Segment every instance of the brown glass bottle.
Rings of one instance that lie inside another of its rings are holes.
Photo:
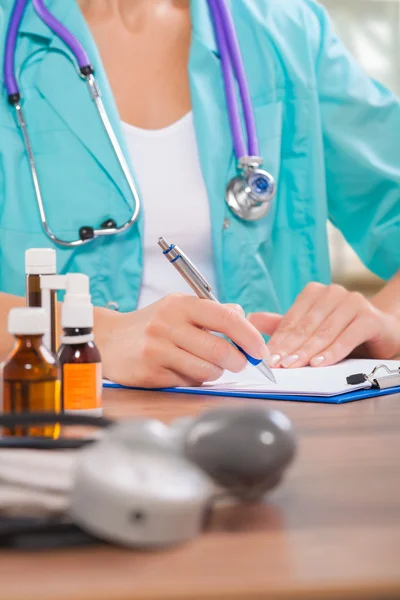
[[[27,305],[30,307],[42,307],[42,297],[43,293],[41,287],[41,275],[26,275],[26,287]],[[49,294],[50,298],[49,299],[50,321],[51,325],[50,336],[50,348],[53,353],[57,352],[58,342],[57,319],[56,309],[57,311],[57,293],[54,289],[44,292]]]
[[[33,275],[26,275],[26,293],[27,305],[30,307],[42,307],[42,299],[40,279],[40,275],[35,274]]]
[[[43,293],[41,285],[41,278],[49,275],[52,276],[56,274],[56,254],[54,250],[49,248],[33,248],[27,250],[25,254],[26,290],[27,307],[43,307]],[[50,314],[49,316],[51,325],[50,332],[49,346],[52,352],[56,353],[58,345],[57,316],[56,314],[57,306],[57,297],[55,289],[44,292],[49,294],[48,307]]]
[[[98,416],[102,415],[101,396],[102,388],[101,357],[98,349],[93,340],[92,328],[72,328],[65,328],[61,346],[58,353],[58,359],[61,369],[61,399],[63,411]]]
[[[11,310],[9,318],[9,332],[14,334],[16,338],[16,345],[3,365],[3,413],[55,412],[60,413],[60,387],[59,368],[56,358],[42,343],[43,330],[47,327],[44,311],[38,308],[18,309]],[[39,426],[19,427],[5,430],[3,435],[14,436],[28,436],[58,438],[60,431],[59,424]]]

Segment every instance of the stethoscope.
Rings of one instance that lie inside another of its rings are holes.
[[[275,181],[271,174],[261,169],[262,161],[260,155],[254,115],[248,84],[238,40],[232,17],[224,0],[207,0],[214,26],[217,43],[220,55],[228,113],[237,165],[237,175],[228,184],[226,190],[226,201],[230,209],[237,217],[246,221],[255,221],[263,218],[267,213],[276,191]],[[88,55],[76,37],[60,23],[46,7],[43,0],[32,0],[33,7],[41,20],[69,47],[77,62],[79,75],[86,81],[88,88],[114,152],[127,182],[134,201],[134,209],[129,219],[119,227],[113,219],[108,219],[98,228],[83,225],[79,230],[79,239],[68,241],[59,238],[50,227],[46,215],[33,151],[21,103],[21,95],[18,85],[15,70],[15,51],[18,32],[28,0],[15,0],[8,28],[6,39],[4,65],[4,79],[9,102],[15,108],[17,124],[20,128],[29,162],[41,223],[46,234],[54,243],[64,247],[75,247],[86,243],[100,236],[105,236],[125,232],[137,221],[140,210],[140,197],[122,150],[107,115]],[[247,140],[244,136],[241,119],[238,95],[241,101]],[[236,82],[239,90],[239,96],[236,92]]]

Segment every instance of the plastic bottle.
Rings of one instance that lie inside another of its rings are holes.
[[[58,359],[61,366],[62,394],[62,408],[64,412],[100,416],[102,412],[101,394],[102,390],[102,371],[100,354],[94,342],[93,329],[93,307],[89,290],[89,278],[82,274],[67,274],[66,279],[66,292],[62,309],[62,322],[63,334],[58,355]]]
[[[45,311],[40,308],[15,308],[10,311],[8,319],[8,331],[16,337],[16,344],[3,365],[3,413],[40,412],[52,412],[59,413],[61,407],[59,369],[56,358],[43,344],[43,336],[47,327]],[[21,427],[5,430],[2,434],[10,436],[34,436],[58,438],[60,431],[60,425],[50,425],[48,426]]]

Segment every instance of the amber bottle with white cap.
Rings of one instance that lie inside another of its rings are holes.
[[[56,290],[49,287],[43,291],[43,278],[56,276],[56,253],[54,249],[48,248],[33,248],[27,250],[25,254],[26,292],[27,307],[43,307],[49,320],[49,325],[44,337],[44,343],[52,352],[56,352],[58,344],[56,305],[57,300],[56,295]]]
[[[56,358],[43,344],[42,338],[47,328],[47,319],[43,308],[14,308],[9,312],[8,323],[8,331],[17,338],[15,346],[3,365],[3,413],[42,412],[60,412],[60,385],[58,364]],[[11,430],[5,430],[2,434],[10,436],[38,436],[57,438],[60,430],[59,425],[20,427]]]
[[[93,307],[89,290],[89,278],[82,274],[67,274],[66,279],[66,292],[62,309],[62,322],[63,334],[61,338],[61,344],[58,354],[58,359],[61,367],[62,395],[62,408],[64,412],[100,416],[102,412],[101,394],[102,390],[102,373],[100,353],[94,342],[93,329]]]
[[[26,291],[27,297],[27,304],[31,307],[41,307],[41,296],[40,275],[56,275],[56,253],[54,249],[48,248],[33,248],[26,250],[25,255]]]

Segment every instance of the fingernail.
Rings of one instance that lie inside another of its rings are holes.
[[[324,362],[325,358],[324,356],[320,356],[313,358],[310,362],[311,366],[315,367],[319,366]]]
[[[240,314],[243,316],[245,316],[245,312],[242,306],[237,304],[236,306],[235,304],[235,310]]]
[[[281,360],[281,356],[278,354],[274,354],[270,356],[268,360],[268,363],[271,368],[275,367],[279,362]]]
[[[299,359],[299,355],[289,355],[282,359],[281,364],[283,367],[287,368],[291,366]]]

